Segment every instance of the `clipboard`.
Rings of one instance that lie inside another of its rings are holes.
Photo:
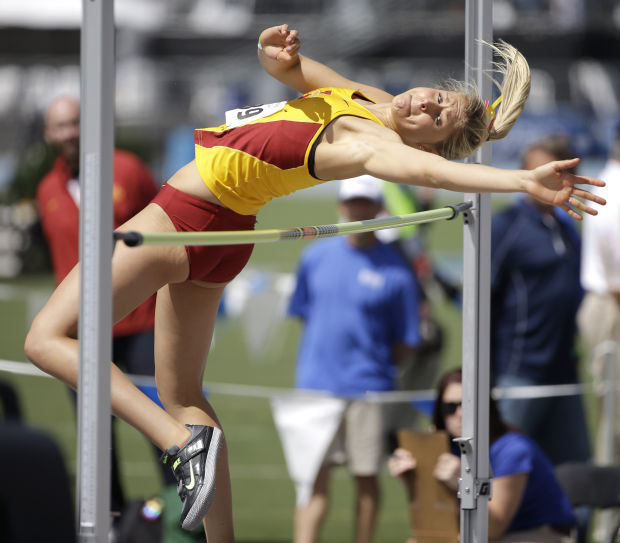
[[[398,437],[399,446],[409,451],[416,459],[417,465],[409,481],[412,499],[410,506],[410,521],[413,539],[417,543],[458,543],[460,534],[459,529],[459,503],[455,492],[447,487],[433,476],[433,471],[439,455],[445,452],[449,452],[449,442],[447,434],[443,431],[431,432],[419,432],[408,430],[398,430]]]

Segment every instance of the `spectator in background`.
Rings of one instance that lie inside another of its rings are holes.
[[[397,383],[398,390],[425,390],[435,385],[441,363],[441,354],[443,343],[443,331],[434,315],[431,298],[445,283],[436,272],[427,249],[428,228],[431,224],[415,224],[398,228],[380,230],[376,232],[377,239],[385,243],[392,243],[401,252],[412,268],[418,285],[418,313],[420,321],[419,329],[421,340],[413,355],[401,363],[398,374]],[[383,203],[386,215],[397,216],[421,212],[431,209],[437,191],[427,187],[412,187],[383,181]],[[390,418],[391,431],[401,428],[414,428],[419,426],[421,422],[420,412],[408,403],[393,404],[393,413]],[[394,446],[393,431],[390,436],[390,450]]]
[[[45,113],[44,134],[46,141],[59,151],[51,171],[41,180],[37,190],[37,206],[44,235],[49,247],[56,283],[60,283],[79,260],[79,217],[80,189],[79,185],[80,105],[77,100],[66,96],[60,96],[52,101]],[[154,318],[155,296],[146,301],[113,327],[113,361],[132,374],[153,376],[154,372]],[[113,184],[114,228],[118,227],[148,204],[157,192],[157,186],[151,172],[137,156],[118,149],[114,151],[114,177]],[[125,498],[121,482],[115,444],[113,438],[112,455],[112,485],[111,506],[113,511],[122,512],[125,505]],[[168,470],[159,463],[166,484],[175,484],[174,479]]]
[[[578,359],[575,349],[577,311],[582,298],[582,292],[579,281],[580,265],[580,240],[577,232],[566,213],[523,196],[492,219],[491,342],[491,357],[492,384],[502,387],[569,384],[578,383]],[[581,395],[553,396],[531,399],[504,399],[498,404],[503,418],[508,424],[521,429],[538,443],[554,465],[568,461],[588,461],[591,455],[587,424]],[[571,154],[570,142],[564,136],[551,136],[529,147],[523,155],[522,168],[532,169],[549,160],[562,159]]]
[[[522,434],[513,430],[501,420],[495,401],[490,398],[489,411],[489,462],[493,474],[492,485],[492,498],[488,503],[489,522],[488,535],[489,540],[517,543],[565,543],[571,541],[570,534],[576,523],[570,503],[555,477],[553,466],[533,440]],[[441,379],[437,388],[437,397],[433,413],[433,423],[436,430],[445,430],[451,439],[462,436],[462,369],[448,371]],[[461,472],[461,464],[458,447],[451,440],[451,452],[440,454],[433,475],[456,493]],[[406,479],[406,474],[416,468],[416,460],[408,450],[398,448],[387,463],[391,474],[402,478],[407,490],[411,488]]]
[[[620,122],[617,127],[609,158],[599,177],[608,183],[604,193],[608,203],[601,211],[597,221],[585,221],[583,225],[583,245],[581,265],[581,283],[586,293],[578,314],[579,329],[589,349],[594,363],[592,368],[597,382],[604,382],[604,350],[600,349],[605,341],[614,342],[607,345],[615,347],[615,364],[616,380],[620,379],[620,300]],[[613,464],[620,464],[620,391],[617,390],[615,404],[615,430]],[[604,461],[600,444],[600,440],[597,455],[599,461]]]
[[[304,253],[299,267],[296,286],[290,304],[289,313],[303,320],[304,328],[299,350],[296,374],[296,388],[327,391],[335,395],[352,398],[370,391],[393,391],[398,363],[412,354],[412,350],[420,341],[418,329],[418,298],[414,276],[409,265],[394,248],[378,241],[373,231],[334,238],[312,244]],[[347,407],[341,424],[317,477],[309,504],[295,510],[294,543],[311,543],[317,541],[320,527],[328,508],[328,480],[332,465],[346,461],[356,483],[356,513],[354,542],[361,543],[371,542],[380,500],[380,493],[377,476],[383,458],[385,434],[384,410],[382,404],[353,400]],[[340,187],[340,214],[348,221],[374,219],[382,208],[382,181],[367,175],[343,181]]]

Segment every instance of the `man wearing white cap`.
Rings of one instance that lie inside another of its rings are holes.
[[[290,303],[289,314],[300,318],[304,325],[298,356],[296,379],[296,388],[323,391],[347,399],[348,403],[339,428],[325,456],[308,503],[296,508],[294,543],[313,543],[317,540],[320,526],[328,507],[327,485],[331,466],[345,462],[355,479],[357,493],[354,542],[359,543],[371,542],[380,499],[377,476],[383,457],[385,436],[383,410],[380,404],[359,400],[365,393],[394,390],[398,361],[409,355],[420,340],[418,326],[418,294],[411,268],[396,249],[379,241],[373,231],[319,241],[309,246],[303,253],[298,271],[297,284]],[[374,219],[382,208],[382,181],[366,175],[342,181],[339,192],[339,212],[347,222]]]

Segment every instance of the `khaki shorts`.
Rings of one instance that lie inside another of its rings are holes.
[[[379,471],[384,458],[385,440],[385,426],[384,405],[360,400],[355,400],[348,405],[343,416],[342,422],[326,454],[324,464],[334,464],[341,465],[346,464],[352,475],[361,476],[369,476],[376,475]]]

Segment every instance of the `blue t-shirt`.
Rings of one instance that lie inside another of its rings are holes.
[[[304,319],[304,328],[299,348],[295,382],[298,388],[329,391],[334,394],[354,396],[369,391],[394,390],[396,369],[393,353],[394,346],[399,342],[414,347],[420,342],[418,311],[419,296],[412,270],[401,255],[392,247],[379,242],[368,249],[356,249],[343,237],[329,239],[312,244],[303,253],[298,272],[296,286],[290,302],[289,314]]]
[[[493,376],[515,375],[527,378],[539,384],[577,383],[577,362],[574,344],[576,333],[576,314],[583,295],[580,283],[580,239],[571,219],[564,212],[554,209],[554,218],[545,216],[530,202],[523,198],[493,217],[492,227],[491,357]]]
[[[530,529],[547,524],[551,525],[574,526],[576,522],[570,502],[555,477],[553,466],[535,442],[524,434],[513,432],[508,432],[495,441],[490,447],[489,453],[490,459],[490,464],[494,478],[511,475],[528,473],[528,479],[524,495],[520,505],[507,532]]]

